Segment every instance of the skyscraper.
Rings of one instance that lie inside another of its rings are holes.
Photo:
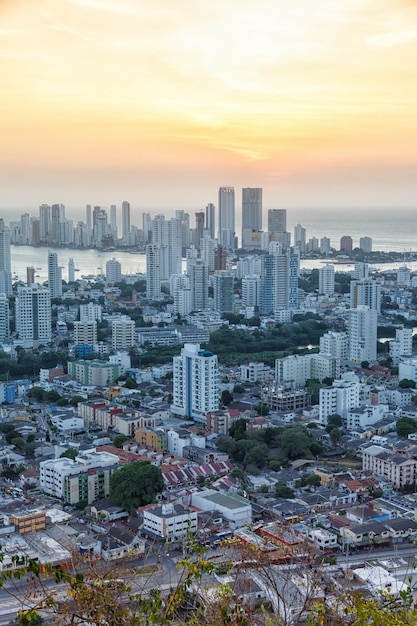
[[[128,238],[130,231],[131,227],[130,222],[130,203],[126,201],[122,201],[122,239],[125,244],[128,242]]]
[[[10,328],[9,303],[8,298],[5,293],[0,293],[0,342],[6,342],[9,338]]]
[[[205,222],[206,224],[206,228],[208,231],[210,238],[215,239],[215,205],[211,203],[208,203],[206,207],[206,218]]]
[[[42,344],[51,342],[51,296],[50,289],[34,285],[29,287],[19,286],[17,290],[16,305],[16,331],[19,339]]]
[[[51,299],[61,297],[62,295],[62,276],[61,269],[58,265],[58,260],[57,253],[50,251],[48,253],[48,286],[51,295]]]
[[[50,206],[46,204],[42,204],[39,208],[40,232],[40,240],[43,244],[49,241],[50,230],[51,226],[51,219]]]
[[[202,261],[197,259],[190,262],[190,278],[192,306],[192,311],[199,311],[207,309],[208,305],[208,266]]]
[[[218,240],[218,242],[228,248],[233,248],[235,243],[235,196],[234,187],[221,187],[219,190],[219,199],[218,203],[219,209]]]
[[[269,254],[265,255],[261,258],[261,282],[260,309],[263,314],[275,313],[279,310],[285,309],[296,309],[298,306],[298,289],[299,257],[298,250],[294,248],[282,252],[280,244],[276,242],[271,242],[269,249]]]
[[[268,232],[273,233],[282,233],[286,232],[287,213],[286,209],[268,209]]]
[[[294,246],[298,248],[300,252],[300,253],[304,253],[306,250],[306,229],[304,228],[299,224],[296,224],[298,225],[294,227]]]
[[[148,244],[146,248],[146,297],[150,300],[160,300],[162,295],[161,290],[160,252],[160,246],[157,244]]]
[[[262,231],[262,188],[242,188],[242,247],[245,248],[245,244],[251,240],[250,234],[254,231]]]
[[[232,313],[234,309],[234,278],[232,273],[228,271],[216,271],[213,276],[214,307],[215,310],[221,313]]]
[[[0,293],[4,293],[8,296],[12,296],[12,279],[11,264],[10,241],[10,234],[9,229],[5,227],[4,220],[0,218]]]
[[[117,206],[113,204],[114,205],[110,205],[110,227],[111,233],[116,240],[118,231],[117,226]]]
[[[171,409],[174,414],[204,422],[208,412],[215,411],[219,409],[218,382],[218,365],[217,356],[206,350],[201,350],[199,344],[185,344],[181,351],[181,355],[173,358],[173,404]]]

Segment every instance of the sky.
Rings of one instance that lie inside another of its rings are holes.
[[[126,200],[141,210],[168,208],[202,209],[208,202],[217,203],[218,186],[234,185],[239,199],[241,186],[264,188],[264,207],[352,207],[415,207],[417,190],[417,0],[134,0],[0,0],[0,210],[36,209],[39,204],[61,202],[74,210],[88,203],[106,206]]]

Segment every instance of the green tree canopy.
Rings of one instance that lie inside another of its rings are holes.
[[[243,418],[239,418],[232,423],[229,429],[229,436],[236,440],[236,441],[247,437],[246,432],[248,420]]]
[[[399,383],[399,387],[404,388],[416,389],[416,382],[413,380],[411,379],[407,379],[403,378]]]
[[[127,464],[115,471],[110,480],[110,497],[114,504],[122,507],[133,515],[138,507],[154,502],[156,495],[162,491],[164,487],[164,483],[161,470],[147,461],[140,461]]]
[[[294,491],[290,488],[284,483],[282,482],[278,482],[277,484],[276,482],[275,492],[277,497],[284,498],[293,498],[294,496]]]
[[[74,460],[78,454],[78,450],[77,449],[73,447],[69,447],[68,449],[61,453],[60,458],[68,458]]]
[[[118,448],[122,448],[123,444],[128,438],[128,437],[122,434],[119,434],[115,436],[112,441],[113,445]]]
[[[341,432],[339,428],[337,427],[333,427],[330,431],[329,435],[332,445],[335,446],[340,441],[341,437]]]
[[[396,423],[396,430],[398,435],[402,437],[408,437],[408,435],[412,433],[417,432],[417,423],[414,419],[405,416],[399,419]]]

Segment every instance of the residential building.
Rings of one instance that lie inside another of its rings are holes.
[[[347,359],[349,352],[348,336],[346,332],[341,332],[329,331],[320,338],[320,354],[327,355],[341,359]]]
[[[130,350],[135,344],[134,334],[135,332],[135,322],[128,316],[123,315],[118,319],[114,319],[111,324],[112,336],[112,350],[116,352],[119,351]]]
[[[19,286],[17,290],[16,305],[16,330],[17,336],[20,340],[27,341],[38,344],[43,344],[51,342],[51,294],[49,289],[35,285],[29,287],[25,286]]]
[[[252,308],[257,309],[260,303],[261,283],[261,279],[259,275],[254,274],[245,275],[242,279],[242,305],[246,308]]]
[[[0,293],[0,343],[8,342],[10,333],[10,325],[9,304],[8,296],[4,293]]]
[[[350,300],[351,308],[356,308],[359,306],[364,305],[375,311],[379,314],[381,306],[381,285],[379,281],[370,278],[359,280],[352,280],[350,286]]]
[[[116,381],[124,371],[123,366],[109,363],[104,361],[95,360],[91,361],[77,360],[79,361],[68,361],[67,366],[67,371],[69,376],[81,384],[95,386],[106,386]]]
[[[401,266],[397,271],[397,286],[402,286],[408,288],[410,285],[411,276],[411,272],[409,268],[406,266]]]
[[[262,362],[249,362],[248,364],[244,364],[240,366],[240,380],[243,382],[257,383],[258,382],[268,382],[271,378],[271,368]]]
[[[84,304],[80,305],[80,322],[91,321],[102,321],[102,309],[101,305],[91,302],[87,303],[89,304]]]
[[[94,346],[97,342],[97,321],[75,321],[74,324],[74,345],[85,345]]]
[[[411,380],[417,383],[417,357],[411,357],[407,358],[403,357],[405,358],[400,358],[399,363],[399,381],[406,379]]]
[[[153,243],[146,246],[146,297],[150,300],[162,300],[161,283],[161,259],[160,246]]]
[[[199,344],[185,344],[180,356],[173,357],[173,404],[171,409],[173,413],[201,421],[205,421],[206,412],[217,410],[219,401],[218,386],[218,367],[217,356],[206,350],[201,350]]]
[[[319,420],[321,424],[326,425],[329,416],[337,414],[346,419],[349,412],[359,406],[360,402],[360,383],[356,382],[350,382],[336,379],[330,387],[321,388],[319,392]]]
[[[339,358],[321,354],[308,354],[304,355],[290,355],[275,361],[275,374],[276,384],[279,386],[289,382],[293,383],[298,387],[303,387],[308,379],[315,378],[321,381],[326,378],[338,378],[340,375],[340,362]]]
[[[121,281],[121,263],[114,257],[106,262],[106,281],[112,283],[117,283]]]
[[[320,267],[319,272],[319,295],[333,296],[335,289],[335,278],[334,265],[330,264],[326,264],[324,267]]]
[[[299,224],[297,224],[294,228],[294,246],[298,248],[301,254],[305,253],[306,249],[306,229],[304,228]]]
[[[91,502],[109,495],[111,474],[117,469],[118,457],[108,452],[97,452],[94,448],[80,453],[75,460],[64,458],[46,460],[41,462],[39,468],[40,472],[39,485],[41,490],[50,495],[61,499],[70,504],[75,504],[81,501]]]
[[[353,241],[351,236],[347,235],[341,237],[340,242],[340,250],[346,252],[351,252],[353,248]]]
[[[202,261],[198,259],[190,262],[189,272],[191,289],[191,311],[201,311],[208,308],[208,266]]]
[[[407,485],[414,485],[417,481],[417,458],[416,460],[417,451],[415,447],[411,448],[412,454],[393,452],[379,445],[372,445],[364,450],[362,456],[363,470],[370,470],[372,474],[385,480],[391,483],[395,488],[399,489]]]
[[[348,309],[347,315],[349,354],[351,360],[360,362],[364,361],[375,362],[377,355],[377,311],[364,305],[359,305],[355,308]]]
[[[58,265],[58,260],[57,253],[49,251],[48,254],[48,287],[50,291],[51,295],[51,299],[58,298],[62,296],[62,274],[61,269]]]
[[[366,254],[370,254],[372,251],[372,238],[367,236],[366,236],[359,238],[359,248]]]
[[[213,276],[214,307],[215,310],[221,313],[233,313],[234,309],[234,278],[232,272],[224,270],[222,271],[216,271]]]
[[[389,350],[393,365],[398,366],[400,361],[400,357],[411,356],[413,352],[412,340],[413,330],[414,329],[402,327],[396,329],[396,335],[395,340],[389,342]]]
[[[214,240],[216,232],[215,229],[215,205],[212,203],[208,203],[205,210],[205,217],[206,229],[210,238]]]
[[[5,226],[4,220],[0,218],[0,293],[4,293],[8,296],[12,296],[12,277],[11,264],[10,241],[10,231]]]

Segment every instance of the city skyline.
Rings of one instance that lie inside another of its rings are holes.
[[[0,75],[2,79],[2,196],[0,210],[28,210],[45,202],[62,202],[72,209],[82,210],[86,203],[108,206],[128,198],[132,208],[151,210],[200,209],[215,201],[218,186],[262,188],[269,199],[264,208],[333,207],[412,207],[415,202],[417,184],[414,174],[417,163],[414,72],[417,42],[417,4],[411,0],[316,1],[313,12],[306,0],[296,0],[290,5],[279,0],[266,0],[259,6],[251,0],[230,0],[210,5],[180,0],[174,4],[161,0],[153,4],[121,0],[44,0],[41,4],[19,0],[0,3],[2,45],[0,52]]]

